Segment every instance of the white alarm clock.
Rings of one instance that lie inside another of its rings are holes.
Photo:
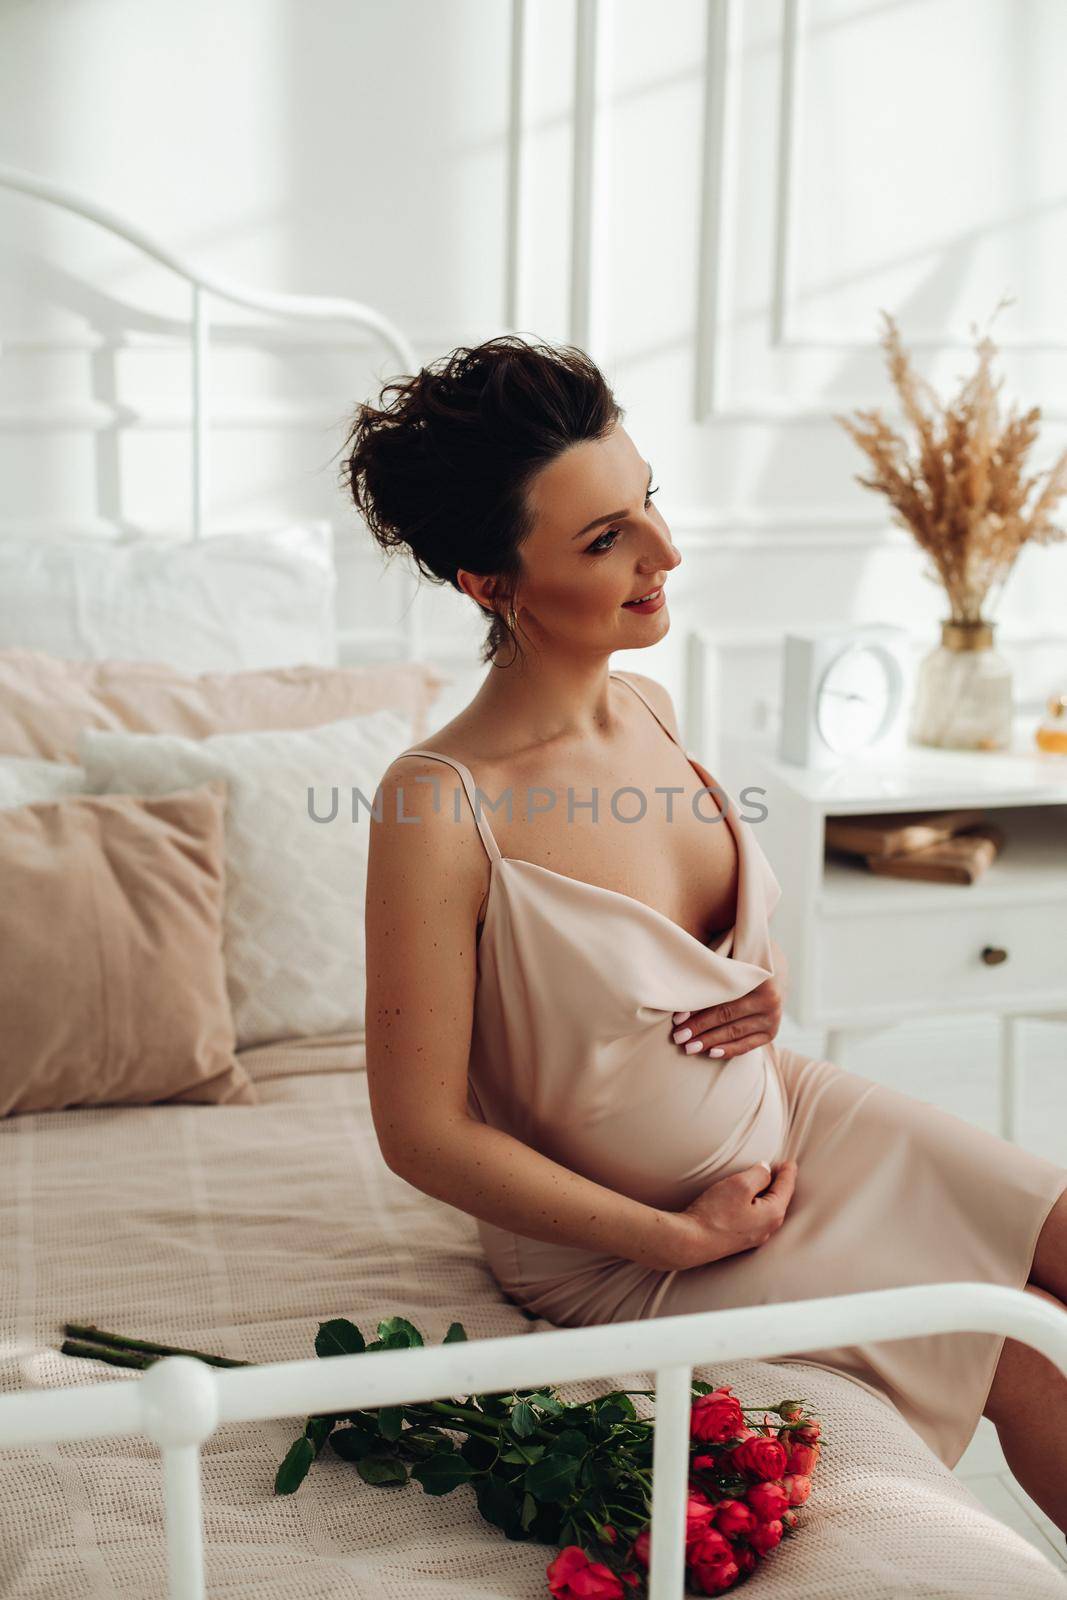
[[[784,634],[779,755],[783,761],[818,769],[835,766],[847,759],[903,747],[912,658],[911,636],[905,629],[888,624],[824,624]]]

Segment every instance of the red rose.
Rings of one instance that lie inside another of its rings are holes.
[[[730,1464],[754,1478],[761,1480],[773,1480],[782,1476],[786,1469],[787,1454],[785,1448],[778,1439],[757,1435],[745,1440],[730,1453]]]
[[[691,1470],[696,1471],[711,1471],[715,1470],[717,1464],[714,1456],[703,1454],[693,1458],[691,1465]]]
[[[795,1438],[798,1442],[813,1443],[820,1438],[821,1430],[819,1422],[814,1420],[809,1420],[797,1426],[792,1430]]]
[[[821,1451],[821,1447],[817,1442],[814,1444],[800,1443],[787,1446],[788,1452],[786,1466],[786,1473],[810,1475],[813,1471],[818,1461]]]
[[[732,1538],[741,1533],[747,1533],[756,1523],[756,1517],[750,1506],[735,1498],[727,1498],[720,1501],[715,1513],[715,1527],[725,1535]]]
[[[779,1518],[788,1505],[788,1495],[779,1483],[761,1482],[752,1486],[747,1492],[745,1498],[761,1522]]]
[[[733,1547],[724,1537],[713,1529],[709,1529],[707,1533],[693,1544],[686,1553],[691,1577],[700,1592],[713,1595],[721,1593],[733,1586],[740,1574]]]
[[[650,1529],[645,1527],[636,1537],[631,1548],[631,1553],[647,1571],[650,1564]]]
[[[715,1508],[699,1490],[689,1494],[686,1511],[686,1528],[685,1541],[687,1546],[700,1537],[711,1527]]]
[[[618,1536],[617,1531],[612,1524],[603,1524],[600,1531],[602,1538],[608,1543],[612,1545],[616,1543]]]
[[[796,1506],[802,1504],[808,1499],[811,1489],[811,1481],[809,1476],[798,1474],[785,1476],[781,1481],[782,1488],[788,1497],[789,1506]]]
[[[733,1558],[731,1542],[713,1527],[708,1526],[697,1539],[692,1542],[687,1551],[687,1561],[691,1563],[700,1562],[709,1563]]]
[[[798,1522],[798,1513],[792,1509],[787,1509],[782,1512],[780,1520],[782,1521],[783,1527],[786,1531],[794,1529]]]
[[[745,1423],[740,1404],[727,1385],[707,1394],[698,1396],[691,1406],[690,1435],[703,1442],[721,1443],[736,1436]]]
[[[573,1545],[564,1548],[547,1567],[550,1593],[554,1600],[622,1600],[624,1589],[618,1577],[604,1564],[592,1561],[581,1547]]]
[[[783,1524],[779,1519],[762,1522],[748,1535],[750,1544],[761,1555],[765,1554],[778,1545],[783,1535]]]

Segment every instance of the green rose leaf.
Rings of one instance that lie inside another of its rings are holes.
[[[419,1454],[427,1456],[442,1450],[447,1451],[453,1448],[452,1443],[441,1430],[431,1427],[420,1427],[407,1429],[402,1435],[404,1445]]]
[[[511,1430],[519,1438],[526,1438],[536,1430],[537,1420],[534,1412],[528,1401],[520,1400],[514,1406],[511,1413]]]
[[[378,1416],[378,1425],[382,1437],[390,1441],[395,1441],[400,1435],[402,1429],[404,1410],[403,1406],[384,1406],[379,1409]]]
[[[458,1322],[453,1322],[449,1327],[442,1342],[446,1344],[454,1342],[467,1341],[467,1336],[465,1330],[462,1324]]]
[[[315,1457],[315,1448],[311,1439],[305,1434],[294,1441],[277,1471],[274,1488],[276,1494],[291,1494],[297,1489],[306,1475]]]
[[[442,1495],[449,1492],[461,1484],[468,1482],[475,1476],[477,1470],[455,1450],[437,1452],[426,1460],[415,1464],[411,1470],[412,1477],[421,1483],[426,1493],[433,1495]]]
[[[400,1316],[394,1316],[379,1322],[377,1329],[379,1336],[388,1348],[421,1347],[424,1343],[421,1333],[409,1320]]]
[[[508,1537],[514,1539],[521,1538],[523,1533],[519,1498],[506,1483],[496,1477],[487,1477],[474,1486],[479,1511],[485,1520],[502,1529]]]
[[[543,1444],[536,1442],[518,1442],[501,1454],[500,1459],[505,1463],[529,1465],[540,1459],[546,1448]]]
[[[330,1436],[330,1445],[341,1458],[351,1462],[356,1462],[374,1452],[379,1442],[377,1433],[355,1427],[347,1427],[334,1431]]]
[[[377,1485],[399,1485],[407,1482],[407,1467],[394,1456],[371,1453],[357,1460],[356,1464],[358,1473],[367,1483]]]
[[[555,1450],[529,1467],[522,1480],[526,1490],[540,1501],[560,1502],[573,1491],[579,1463],[576,1456]]]
[[[315,1340],[315,1349],[318,1356],[323,1357],[357,1353],[363,1353],[366,1347],[362,1334],[356,1325],[346,1318],[335,1318],[320,1324]]]
[[[618,1480],[618,1472],[615,1466],[609,1461],[593,1459],[586,1463],[588,1483],[592,1486],[606,1491],[614,1488]]]
[[[311,1440],[316,1458],[320,1452],[323,1445],[330,1435],[339,1417],[334,1415],[323,1415],[309,1418],[305,1426],[305,1435]]]
[[[587,1437],[581,1430],[574,1428],[566,1428],[554,1437],[553,1447],[570,1455],[584,1455],[589,1447],[589,1441]]]
[[[528,1397],[531,1404],[552,1415],[561,1415],[564,1409],[563,1404],[550,1394],[544,1391],[537,1391]]]

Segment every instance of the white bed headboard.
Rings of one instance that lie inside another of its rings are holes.
[[[84,218],[125,241],[183,279],[190,287],[189,341],[191,354],[191,539],[200,539],[206,535],[211,432],[209,369],[211,354],[211,299],[220,300],[291,322],[345,324],[369,334],[386,348],[402,372],[414,372],[421,365],[408,338],[384,315],[370,306],[342,297],[266,292],[203,271],[113,211],[46,177],[0,164],[0,189],[15,192]],[[426,587],[413,567],[405,570],[405,594],[396,623],[367,630],[338,630],[342,661],[394,657],[425,659],[423,599]]]

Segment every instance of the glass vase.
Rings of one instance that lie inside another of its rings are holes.
[[[1011,663],[994,647],[994,624],[985,621],[963,622],[949,620],[941,623],[941,643],[924,656],[919,664],[908,737],[912,743],[945,748],[985,750],[1003,750],[1011,745],[1013,706]]]

